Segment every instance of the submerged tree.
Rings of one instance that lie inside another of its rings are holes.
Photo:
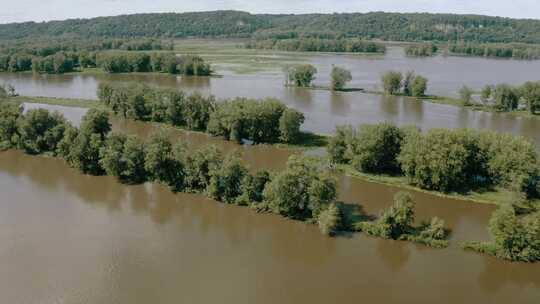
[[[350,71],[343,68],[337,66],[333,66],[331,74],[332,88],[332,90],[342,90],[346,84],[347,83],[352,80],[352,75]]]

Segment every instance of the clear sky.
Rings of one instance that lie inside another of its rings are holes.
[[[520,18],[531,18],[540,19],[540,0],[376,0],[272,0],[268,1],[258,0],[0,0],[2,8],[0,12],[0,23],[58,20],[73,18],[86,18],[91,17],[150,12],[178,12],[220,10],[226,9],[247,11],[254,13],[307,13],[318,12],[322,13],[343,12],[363,12],[376,11],[457,13],[462,14],[467,13]]]

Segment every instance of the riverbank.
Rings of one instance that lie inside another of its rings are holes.
[[[402,176],[394,176],[375,174],[370,174],[357,171],[352,166],[340,164],[335,167],[338,171],[343,173],[350,177],[357,178],[364,181],[396,187],[407,190],[424,193],[439,197],[466,201],[483,204],[495,205],[499,206],[509,202],[514,197],[512,192],[502,189],[498,189],[494,191],[459,193],[454,192],[450,193],[446,193],[435,191],[426,190],[409,184],[406,177]],[[532,204],[540,205],[540,200],[535,200]]]
[[[499,205],[503,204],[511,200],[513,193],[502,189],[497,189],[497,191],[473,192],[465,193],[444,193],[436,191],[431,191],[422,189],[409,184],[404,176],[391,176],[362,173],[347,165],[339,165],[335,168],[349,176],[365,181],[394,186],[407,190],[411,190],[445,198],[458,199],[471,202],[484,204]],[[86,100],[42,97],[35,97],[19,96],[12,98],[19,102],[65,106],[71,107],[92,108],[104,108],[98,101],[92,100]],[[331,136],[304,132],[302,138],[298,144],[276,144],[270,145],[278,148],[296,150],[311,151],[326,147]],[[204,132],[190,131],[175,127],[175,128],[183,131],[204,134],[208,134]],[[172,127],[164,124],[160,124],[167,128]]]

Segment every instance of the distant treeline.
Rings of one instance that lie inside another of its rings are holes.
[[[119,38],[149,37],[162,38],[213,37],[250,37],[269,36],[289,38],[297,38],[302,35],[315,33],[320,38],[329,38],[336,39],[341,37],[352,38],[418,42],[423,41],[502,43],[520,42],[525,43],[540,43],[540,21],[529,19],[515,19],[474,15],[437,14],[419,13],[387,13],[381,12],[361,13],[282,15],[261,14],[257,15],[235,11],[214,11],[210,12],[180,13],[159,13],[128,15],[36,23],[32,22],[0,25],[0,40],[33,39],[46,37]]]
[[[317,52],[340,52],[363,53],[383,53],[387,50],[384,44],[356,39],[332,39],[310,38],[294,38],[292,39],[275,39],[253,40],[245,44],[245,47],[249,49],[270,49],[284,51]]]
[[[526,59],[530,60],[535,59],[540,59],[540,46],[521,44],[482,44],[466,43],[464,44],[453,44],[449,45],[449,52],[453,54],[490,57],[510,58],[521,59]]]
[[[255,143],[296,143],[301,137],[300,127],[304,121],[304,115],[296,110],[290,109],[278,100],[268,99],[260,101],[242,98],[217,103],[213,96],[205,97],[197,93],[189,95],[177,90],[152,88],[142,85],[132,85],[128,86],[103,83],[99,85],[98,94],[100,101],[114,112],[128,118],[139,120],[159,122],[192,130],[207,132],[213,135],[236,141],[249,140]]]
[[[421,57],[432,56],[436,54],[438,50],[438,46],[434,44],[424,43],[423,44],[419,44],[407,45],[405,48],[405,52],[407,56],[412,56]]]
[[[83,51],[92,52],[108,50],[142,51],[173,50],[173,42],[166,42],[156,39],[121,39],[99,38],[97,39],[51,39],[45,40],[41,39],[31,40],[23,40],[0,42],[0,53],[5,54],[10,54],[23,53],[35,56],[44,57],[61,52],[81,52]]]

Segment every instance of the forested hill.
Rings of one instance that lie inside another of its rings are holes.
[[[4,40],[25,38],[46,37],[171,37],[179,38],[188,37],[242,37],[287,38],[302,36],[329,37],[357,37],[365,39],[376,39],[402,41],[419,41],[423,40],[444,41],[489,42],[515,42],[540,43],[540,20],[515,19],[474,15],[430,14],[425,13],[409,14],[375,12],[371,13],[283,15],[257,15],[235,11],[212,11],[214,12],[141,14],[85,19],[77,19],[39,23],[32,22],[0,25],[0,39]]]

